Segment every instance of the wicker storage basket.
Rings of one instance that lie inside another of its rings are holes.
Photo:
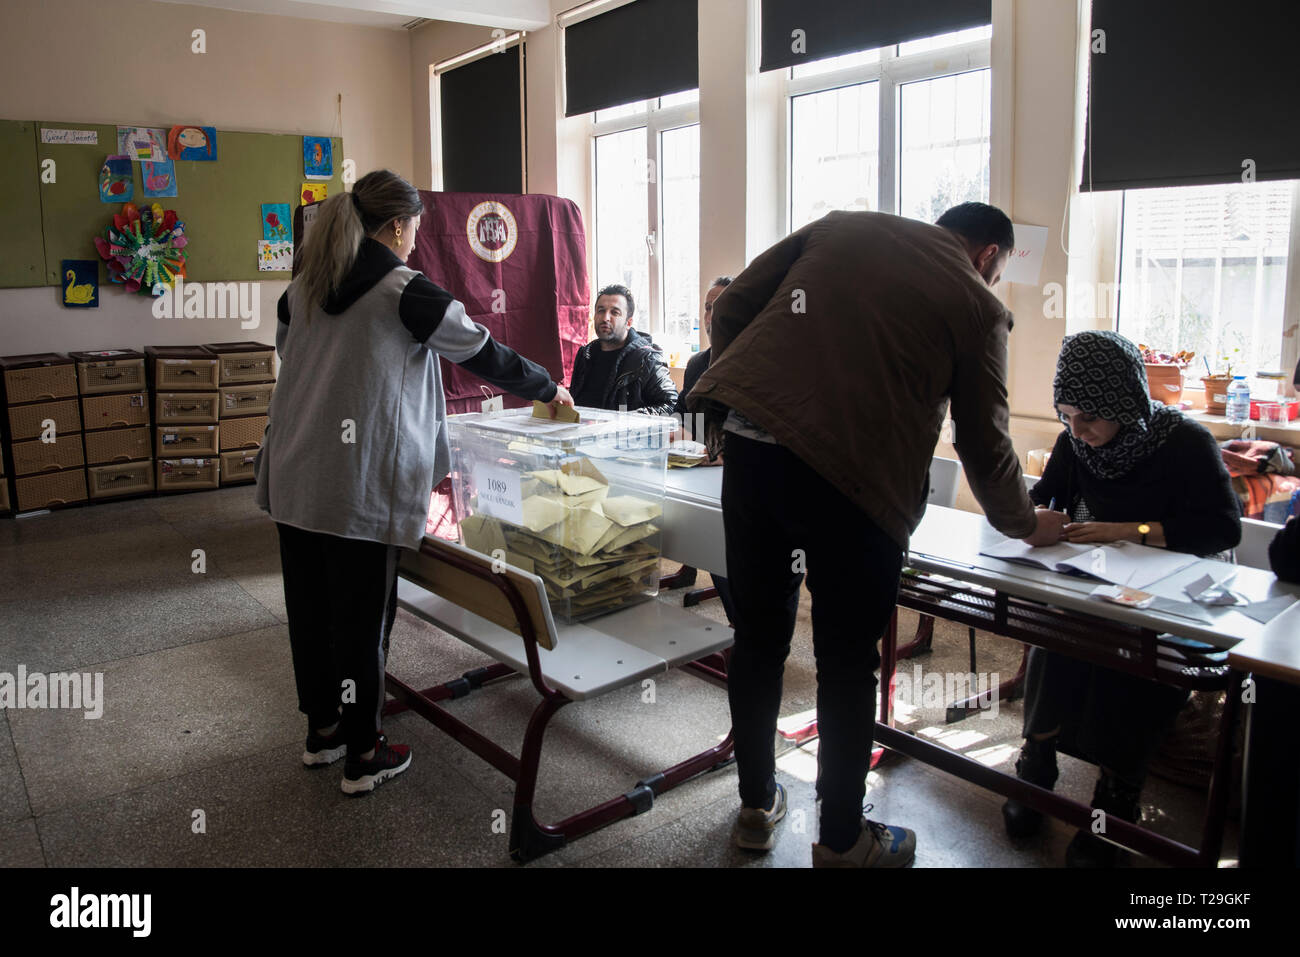
[[[245,449],[221,453],[221,484],[226,485],[249,481],[253,481],[256,477],[254,466],[257,453],[257,449]]]
[[[77,378],[82,395],[140,391],[146,388],[145,356],[141,353],[117,349],[115,354],[84,352],[69,353],[72,359],[76,360]]]
[[[88,465],[100,465],[149,459],[153,455],[148,428],[135,428],[115,429],[85,433],[86,461]]]
[[[156,425],[179,424],[214,424],[218,422],[219,392],[186,392],[176,393],[158,392],[155,398],[155,421]]]
[[[228,417],[266,414],[269,408],[274,383],[259,384],[225,387],[221,389],[220,415],[223,419]]]
[[[4,367],[7,402],[11,404],[53,400],[77,395],[76,366],[66,357],[56,353],[46,353],[18,356],[9,356],[0,361]]]
[[[157,461],[157,491],[217,488],[219,483],[219,460],[214,457],[177,459],[161,459]]]
[[[254,447],[259,446],[270,419],[264,415],[239,418],[230,418],[221,420],[220,446],[222,451]]]
[[[218,440],[219,426],[209,425],[197,425],[195,426],[161,426],[156,429],[156,448],[159,457],[184,457],[215,455],[219,452]]]
[[[149,460],[120,464],[91,467],[87,469],[89,496],[93,499],[98,499],[153,491],[155,486],[154,477],[154,463]]]
[[[84,397],[81,401],[86,430],[117,428],[129,426],[147,426],[149,422],[149,411],[147,395],[143,391],[135,393]]]
[[[10,437],[13,442],[40,437],[44,429],[42,423],[47,419],[53,419],[57,437],[81,431],[81,419],[76,398],[19,406],[9,407]]]
[[[15,476],[21,476],[56,471],[84,465],[84,459],[80,434],[73,433],[51,443],[47,443],[37,440],[14,442],[12,448]]]
[[[24,511],[84,501],[87,497],[85,470],[78,468],[61,472],[15,479],[15,489],[18,509]]]

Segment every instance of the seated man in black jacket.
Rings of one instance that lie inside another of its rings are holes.
[[[648,336],[631,328],[635,305],[631,291],[620,285],[609,285],[599,292],[594,309],[594,322],[597,339],[580,349],[575,359],[570,387],[575,405],[592,408],[634,411],[660,415],[672,415],[677,402],[677,392],[660,349]]]

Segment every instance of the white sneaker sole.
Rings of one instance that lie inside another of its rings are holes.
[[[373,775],[366,775],[354,780],[344,777],[341,786],[343,793],[350,795],[364,794],[371,792],[381,783],[403,772],[410,766],[411,757],[409,753],[406,759],[401,765],[392,768],[388,768]]]
[[[304,751],[302,758],[303,763],[306,767],[313,768],[323,767],[346,757],[346,744],[337,748],[324,750],[317,752]]]

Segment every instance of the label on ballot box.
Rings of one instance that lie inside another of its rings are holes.
[[[480,463],[474,470],[474,480],[478,495],[478,507],[485,514],[517,524],[525,522],[522,504],[520,473],[509,469]]]

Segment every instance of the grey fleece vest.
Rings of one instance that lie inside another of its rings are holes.
[[[451,469],[445,406],[438,356],[460,363],[476,355],[489,338],[487,330],[469,319],[459,301],[451,304],[428,342],[416,342],[399,318],[399,301],[408,282],[419,273],[405,267],[394,268],[345,311],[334,316],[302,303],[293,283],[289,289],[291,324],[279,323],[276,342],[282,365],[269,411],[270,423],[257,459],[257,504],[275,520],[306,530],[415,548],[424,536],[432,489]]]

